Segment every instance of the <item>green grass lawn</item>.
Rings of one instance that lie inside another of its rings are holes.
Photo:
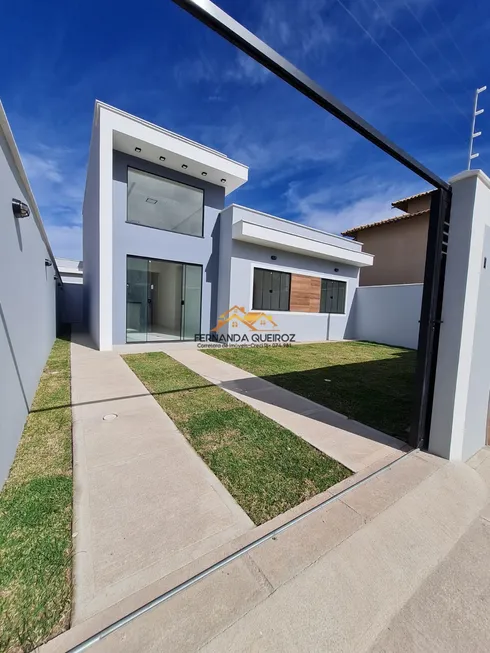
[[[71,601],[71,533],[72,511],[72,452],[70,393],[70,342],[57,339],[49,357],[24,429],[10,474],[0,495],[0,651],[28,651],[68,627]]]
[[[416,351],[365,342],[326,342],[280,348],[228,348],[202,350],[207,354],[237,366],[291,391],[384,432],[406,440],[412,412]]]
[[[351,472],[338,462],[331,459],[295,435],[227,393],[161,352],[125,355],[125,361],[141,380],[198,453],[256,525],[264,522],[322,491],[349,476]]]

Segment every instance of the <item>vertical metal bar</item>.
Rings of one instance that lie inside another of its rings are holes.
[[[430,426],[441,320],[450,214],[451,192],[440,189],[433,192],[431,201],[424,281],[419,334],[417,364],[415,381],[416,391],[414,415],[409,436],[409,444],[414,447],[428,448]]]

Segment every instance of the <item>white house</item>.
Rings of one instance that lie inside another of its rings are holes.
[[[192,340],[256,331],[294,334],[297,341],[344,338],[348,327],[350,311],[361,267],[373,264],[373,256],[363,252],[360,243],[236,205],[225,208],[225,197],[248,180],[248,168],[216,151],[102,103],[96,102],[83,211],[83,265],[86,320],[95,343],[102,349],[129,342]]]

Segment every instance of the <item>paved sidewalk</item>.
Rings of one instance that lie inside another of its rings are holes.
[[[295,394],[228,363],[221,361],[198,350],[193,343],[183,343],[188,346],[161,343],[157,344],[132,346],[130,351],[163,351],[195,372],[233,395],[304,439],[317,448],[355,472],[359,472],[388,457],[392,458],[397,453],[401,456],[409,447],[398,439],[341,415],[310,400]]]
[[[88,338],[73,336],[78,341],[72,343],[72,396],[74,427],[74,606],[72,624],[76,625],[104,609],[253,528],[253,523],[220,483],[117,353],[96,351],[90,348]]]
[[[490,648],[490,581],[488,559],[490,544],[490,449],[486,449],[470,464],[452,464],[425,453],[413,452],[370,480],[226,566],[114,632],[87,650],[97,653],[159,653],[164,650],[186,653],[201,651],[212,653],[256,651],[267,653],[326,651],[330,653],[467,653],[486,653]],[[40,649],[45,653],[62,653],[94,633],[215,562],[300,511],[298,507],[250,532],[124,601],[115,608],[66,632]],[[320,497],[314,497],[306,505],[316,505]]]

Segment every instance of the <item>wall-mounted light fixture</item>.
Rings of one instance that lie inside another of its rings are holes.
[[[45,259],[45,267],[52,267],[52,263],[49,259]]]
[[[272,255],[271,258],[271,260],[277,260],[277,256],[276,255]]]
[[[182,164],[182,169],[187,169],[188,167],[188,165],[186,164]]]
[[[13,198],[12,201],[12,208],[14,217],[19,218],[24,218],[30,216],[30,210],[28,205],[21,201]]]
[[[139,147],[135,147],[135,152],[139,153],[141,152],[141,148]]]
[[[163,162],[164,161],[166,160],[165,156],[161,156],[160,155],[159,160]]]
[[[221,183],[226,183],[226,179],[224,178],[222,178],[221,181]]]
[[[339,272],[339,268],[334,268],[334,272],[338,273]]]
[[[207,176],[207,172],[204,171],[200,174],[203,176]]]

